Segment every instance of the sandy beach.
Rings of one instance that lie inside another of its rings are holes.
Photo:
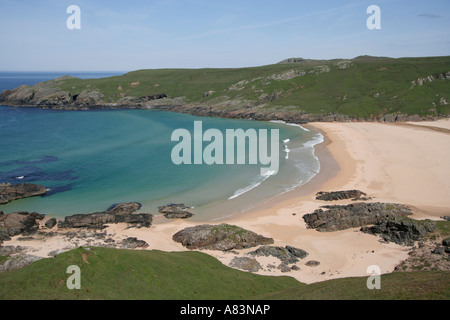
[[[410,247],[381,242],[378,237],[359,232],[359,228],[333,232],[320,232],[306,228],[302,216],[328,203],[314,199],[317,191],[330,191],[358,189],[366,193],[375,202],[394,202],[413,206],[415,219],[437,219],[450,212],[450,147],[450,120],[440,120],[436,122],[396,124],[388,123],[309,123],[308,128],[320,130],[325,137],[325,142],[316,147],[316,155],[320,158],[321,170],[308,184],[276,198],[245,213],[215,223],[227,223],[236,225],[274,239],[276,247],[288,245],[305,250],[310,254],[296,264],[301,269],[285,273],[268,265],[278,266],[281,262],[275,258],[256,258],[264,268],[257,274],[291,276],[304,283],[311,283],[340,277],[367,276],[367,268],[372,265],[378,265],[383,273],[392,272],[395,266],[407,258]],[[156,216],[151,228],[128,229],[121,224],[109,226],[105,231],[114,238],[134,237],[146,241],[150,246],[143,250],[183,251],[187,249],[172,240],[172,235],[184,228],[200,224],[189,220],[168,220],[161,216]],[[62,237],[57,236],[42,240],[20,241],[16,238],[3,244],[29,247],[30,253],[47,258],[50,251],[68,248],[72,245]],[[257,248],[251,248],[234,253],[215,251],[204,251],[227,265],[234,256],[243,256]],[[311,267],[304,264],[312,259],[320,262],[319,266]],[[352,204],[352,200],[334,201],[333,204]]]

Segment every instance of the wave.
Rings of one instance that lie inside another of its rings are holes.
[[[305,128],[298,124],[292,123],[288,123],[282,120],[272,120],[269,122],[274,123],[279,123],[287,125],[292,126],[298,127],[307,132],[310,132],[310,130]]]
[[[303,147],[314,147],[316,145],[324,142],[324,136],[320,133],[316,135],[310,140],[306,141],[303,145]]]
[[[238,197],[243,194],[248,192],[253,189],[257,187],[271,176],[276,174],[276,171],[271,170],[269,171],[268,171],[264,174],[259,176],[257,180],[249,185],[249,186],[236,190],[233,196],[229,197],[228,200],[230,200]]]
[[[285,147],[284,150],[285,154],[286,152],[285,157],[285,159],[288,160],[289,158],[290,149],[288,148],[287,144],[290,140],[291,139],[286,139],[284,140],[283,141]]]

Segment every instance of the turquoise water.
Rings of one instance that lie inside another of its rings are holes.
[[[199,117],[182,114],[150,110],[55,111],[1,106],[0,111],[0,182],[20,183],[27,182],[41,184],[50,189],[47,196],[19,200],[0,206],[0,210],[6,213],[18,211],[33,211],[59,217],[77,213],[87,213],[105,210],[113,204],[122,202],[135,201],[143,205],[140,212],[157,213],[157,207],[169,203],[184,203],[192,207],[197,219],[212,220],[246,210],[259,203],[307,182],[319,169],[318,159],[314,155],[314,144],[321,142],[320,134],[307,131],[298,126],[291,126],[279,123]],[[194,121],[203,121],[203,131],[213,127],[225,133],[225,129],[280,129],[280,167],[278,173],[272,176],[260,176],[261,165],[176,165],[171,162],[171,150],[178,142],[171,142],[171,134],[175,129],[184,128],[192,132]]]

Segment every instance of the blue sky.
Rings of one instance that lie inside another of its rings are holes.
[[[435,56],[450,55],[450,0],[411,1],[401,0],[319,0],[311,1],[289,0],[136,0],[120,1],[88,0],[0,0],[0,71],[127,71],[139,69],[173,68],[233,67],[256,66],[271,64],[290,57],[300,57],[316,59],[351,58],[361,55],[400,57],[411,56]],[[81,30],[70,30],[66,27],[67,7],[73,4],[81,8]],[[369,30],[366,26],[366,21],[370,16],[366,11],[369,5],[378,5],[381,10],[381,30]]]

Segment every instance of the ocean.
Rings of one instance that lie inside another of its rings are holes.
[[[158,214],[158,207],[170,203],[185,203],[195,215],[192,219],[211,221],[243,212],[278,195],[303,185],[319,172],[320,164],[314,153],[314,146],[324,140],[321,134],[307,130],[300,126],[276,122],[268,122],[202,117],[155,110],[113,110],[61,111],[0,106],[0,182],[19,183],[27,182],[41,184],[49,189],[47,195],[19,200],[0,206],[0,210],[6,213],[21,211],[35,211],[49,216],[62,217],[73,214],[102,211],[117,203],[135,201],[142,204],[140,211]],[[193,135],[194,121],[202,121],[204,132],[208,129],[217,129],[225,135],[227,129],[279,130],[279,170],[275,175],[261,173],[262,164],[212,164],[174,164],[171,157],[172,150],[178,142],[172,141],[171,136],[175,129],[186,129]],[[57,73],[28,74],[24,73],[0,73],[0,90],[11,89],[22,84],[32,84],[67,74],[82,78],[112,76],[118,73],[81,74]]]

